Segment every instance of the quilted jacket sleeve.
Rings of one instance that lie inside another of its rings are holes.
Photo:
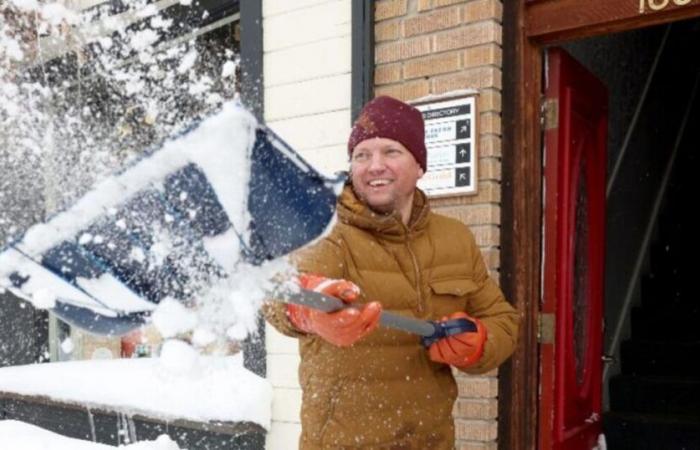
[[[339,242],[331,237],[327,237],[312,245],[297,251],[292,257],[292,261],[299,272],[313,273],[332,278],[343,278],[345,271]],[[286,315],[286,304],[279,302],[269,301],[263,307],[263,313],[267,321],[281,333],[288,336],[297,337],[305,335],[294,327]]]
[[[479,287],[472,295],[469,303],[470,307],[467,313],[481,320],[487,330],[488,335],[483,356],[476,365],[464,370],[464,372],[472,374],[484,373],[497,367],[507,359],[514,351],[517,340],[519,324],[519,314],[505,298],[503,293],[494,280],[489,276],[482,256],[474,240],[473,235],[469,232],[472,259],[474,280]]]

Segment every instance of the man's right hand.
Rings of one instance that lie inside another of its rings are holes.
[[[371,332],[377,327],[382,309],[381,305],[377,302],[372,302],[357,308],[349,308],[331,313],[325,313],[308,307],[291,304],[287,304],[287,315],[294,326],[304,332],[318,335],[329,342],[337,346],[344,347],[350,346]],[[298,279],[302,288],[318,292],[338,298],[346,303],[353,303],[359,296],[360,290],[354,283],[340,279],[331,279],[316,275],[306,274],[301,274]]]

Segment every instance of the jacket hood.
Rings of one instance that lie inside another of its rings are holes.
[[[408,227],[404,225],[398,212],[390,214],[382,214],[372,211],[365,203],[358,199],[351,185],[347,184],[344,188],[338,202],[338,215],[340,222],[374,233],[380,234],[387,238],[402,238],[409,234],[419,234],[424,231],[427,226],[430,209],[427,196],[417,187],[414,195],[411,216]]]

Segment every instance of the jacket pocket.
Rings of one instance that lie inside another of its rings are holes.
[[[432,293],[429,307],[430,315],[433,319],[437,319],[448,316],[459,311],[467,311],[470,295],[478,290],[478,286],[472,279],[466,278],[452,278],[448,279],[433,280],[429,284]]]
[[[478,286],[473,280],[465,278],[455,278],[453,279],[436,280],[430,282],[430,288],[435,294],[442,295],[464,296],[477,290]]]

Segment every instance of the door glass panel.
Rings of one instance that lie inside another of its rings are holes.
[[[580,171],[576,188],[575,217],[575,229],[573,287],[574,342],[576,377],[579,386],[583,382],[585,370],[585,358],[587,350],[588,338],[586,334],[589,314],[589,298],[588,287],[589,268],[588,247],[589,243],[588,226],[588,188],[586,180],[586,169],[585,152],[577,149],[581,157],[579,167],[574,169]]]

